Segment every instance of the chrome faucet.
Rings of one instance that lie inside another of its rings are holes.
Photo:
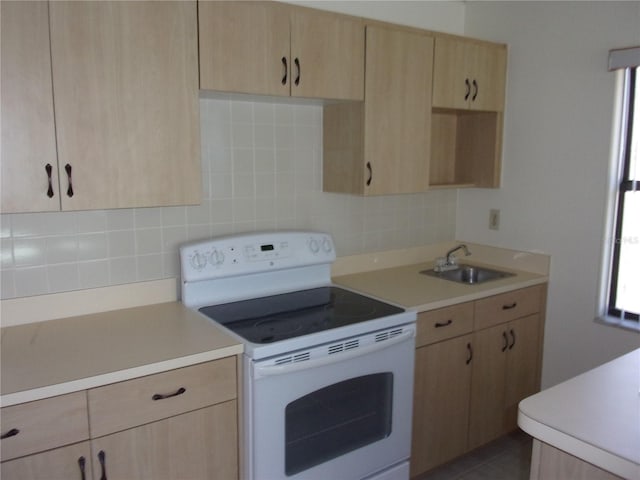
[[[471,253],[465,244],[461,244],[449,250],[444,257],[437,258],[435,264],[434,271],[439,272],[450,270],[454,270],[458,268],[457,262],[453,254],[457,251],[461,249],[463,250],[466,256],[470,255]]]
[[[453,248],[447,252],[445,256],[447,265],[455,265],[455,261],[453,255],[457,250],[463,249],[465,253],[466,257],[467,256],[471,255],[471,253],[468,249],[466,245],[467,244],[461,244]]]

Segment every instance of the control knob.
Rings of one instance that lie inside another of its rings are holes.
[[[224,253],[219,250],[215,249],[213,249],[209,255],[209,261],[212,265],[217,266],[221,265],[224,261],[225,258]]]
[[[322,242],[322,247],[325,253],[330,253],[332,250],[332,245],[330,240],[328,239],[330,238],[325,237]]]
[[[198,251],[195,251],[191,257],[190,259],[190,263],[193,268],[198,271],[201,271],[207,264],[207,257]]]
[[[310,250],[313,254],[317,254],[319,252],[320,248],[320,246],[318,242],[315,238],[311,238],[309,241],[308,245]]]

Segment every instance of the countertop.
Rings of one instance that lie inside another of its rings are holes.
[[[2,301],[0,406],[7,406],[95,387],[242,353],[242,345],[209,320],[176,301],[176,279],[157,281]],[[335,283],[418,311],[429,310],[476,299],[548,281],[549,259],[546,255],[502,249],[469,243],[474,253],[471,264],[485,261],[491,266],[516,273],[513,277],[471,286],[458,284],[419,274],[420,270],[432,267],[432,263],[419,263],[416,259],[433,258],[460,242],[441,244],[339,258],[333,267]],[[512,270],[512,266],[520,266],[524,270]]]
[[[629,479],[640,479],[640,348],[630,353],[567,381],[536,394],[522,401],[519,406],[518,424],[525,431],[537,439],[616,475]]]
[[[242,353],[242,345],[206,318],[174,301],[170,302],[1,328],[1,355],[0,406],[7,406],[130,379]]]
[[[419,273],[422,271],[433,268],[433,262],[427,262],[333,277],[334,283],[356,290],[419,312],[431,310],[477,299],[547,282],[549,278],[545,275],[503,267],[496,267],[501,270],[514,273],[514,276],[504,278],[473,285],[462,284],[437,278]],[[464,263],[479,265],[485,265],[491,268],[497,268],[493,265],[487,265],[476,261]]]

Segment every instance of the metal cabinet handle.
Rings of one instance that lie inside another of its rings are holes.
[[[504,310],[509,310],[515,308],[517,306],[517,302],[515,302],[509,305],[503,305],[502,308]]]
[[[106,471],[106,457],[105,453],[102,449],[98,454],[98,458],[100,463],[101,469],[101,475],[99,480],[107,480]]]
[[[467,344],[468,356],[466,362],[467,366],[468,365],[471,363],[473,356],[473,352],[472,347],[470,342],[468,343]]]
[[[503,352],[505,352],[507,350],[509,342],[508,341],[507,333],[504,331],[502,332],[503,340],[503,346],[501,350]]]
[[[466,94],[465,92],[464,100],[467,101],[471,92],[471,86],[468,78],[465,78]]]
[[[300,82],[301,75],[301,71],[300,62],[298,58],[297,57],[294,59],[294,63],[296,67],[297,71],[296,78],[294,82],[296,86],[298,86]]]
[[[45,165],[45,169],[47,176],[48,184],[47,195],[50,199],[51,198],[55,195],[54,194],[52,183],[52,167],[49,163]]]
[[[180,387],[176,392],[169,394],[155,394],[152,396],[152,400],[156,401],[166,399],[184,394],[186,391],[185,387]]]
[[[72,168],[70,164],[66,164],[65,166],[65,170],[67,174],[68,179],[68,183],[67,196],[69,197],[73,197],[74,193],[73,189],[72,174]]]
[[[515,333],[513,329],[510,329],[509,334],[510,332],[511,340],[512,340],[508,348],[509,348],[509,350],[513,349],[513,348],[515,345],[516,341],[516,337]]]
[[[86,460],[84,456],[80,456],[78,460],[78,465],[80,469],[81,475],[81,480],[86,480],[86,471],[85,473]]]
[[[472,97],[472,101],[475,101],[477,97],[478,93],[478,84],[476,80],[474,79],[472,83],[474,88],[474,92]]]
[[[0,438],[0,439],[4,439],[16,436],[20,433],[20,430],[15,428],[12,428],[7,432],[1,435]]]
[[[452,324],[454,320],[450,319],[445,322],[436,322],[435,324],[435,328],[439,328],[448,326]]]
[[[283,76],[281,81],[282,85],[286,85],[287,82],[288,72],[287,58],[283,56],[281,60],[282,61],[283,69]]]
[[[367,186],[370,186],[372,181],[372,167],[370,162],[367,162],[366,165],[367,170],[369,175],[367,180],[366,183]]]

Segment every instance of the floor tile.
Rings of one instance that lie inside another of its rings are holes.
[[[506,435],[459,458],[413,479],[414,480],[528,480],[529,475],[532,439],[521,430],[513,433]]]

